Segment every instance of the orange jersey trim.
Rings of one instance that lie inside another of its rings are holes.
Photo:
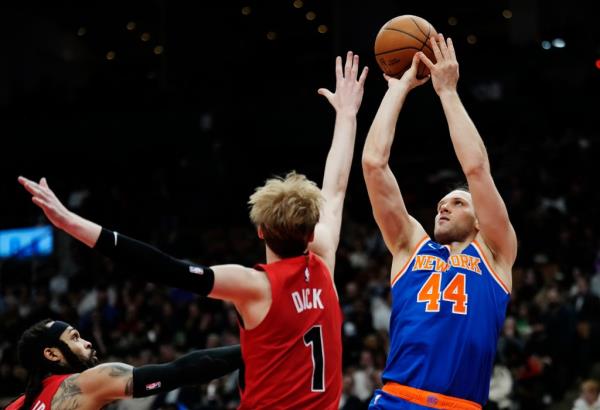
[[[423,245],[425,241],[429,239],[429,235],[425,235],[418,243],[415,247],[410,257],[399,272],[395,275],[391,282],[391,286],[393,287],[394,285],[400,278],[405,272],[410,264],[410,263],[414,258],[420,249]]]
[[[392,382],[387,382],[382,389],[384,392],[412,403],[435,409],[479,410],[483,409],[480,404],[467,400],[453,397],[418,389]]]
[[[473,244],[482,258],[486,266],[494,278],[507,294],[511,293],[509,290],[508,286],[504,283],[500,276],[496,273],[492,266],[489,262],[486,256],[478,242],[475,240],[473,240]]]

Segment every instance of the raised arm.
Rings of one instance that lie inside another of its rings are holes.
[[[341,56],[336,58],[336,89],[334,93],[326,89],[319,89],[319,94],[325,96],[336,112],[336,117],[333,138],[326,162],[322,188],[322,192],[325,199],[319,222],[315,228],[315,238],[308,248],[324,259],[332,275],[334,271],[335,261],[335,255],[339,242],[343,205],[353,157],[356,129],[356,116],[362,100],[365,82],[368,71],[366,66],[358,79],[359,63],[359,56],[348,51],[344,68],[343,69]]]
[[[136,279],[184,289],[201,295],[233,302],[238,307],[239,302],[247,302],[262,298],[270,291],[269,284],[264,275],[252,269],[237,265],[226,265],[207,267],[194,264],[170,256],[150,245],[102,227],[68,210],[55,195],[43,177],[39,184],[20,176],[19,181],[32,195],[32,201],[41,208],[49,220],[58,228],[127,268],[127,274]]]
[[[405,205],[396,179],[389,166],[390,153],[396,129],[397,120],[407,95],[414,88],[426,82],[428,78],[420,80],[416,78],[418,63],[418,59],[415,57],[409,70],[405,72],[400,80],[385,76],[389,87],[382,101],[368,134],[363,151],[362,162],[363,172],[374,216],[389,250],[394,255],[401,251],[412,247],[425,233],[422,227],[408,212]]]
[[[85,219],[67,209],[56,196],[49,187],[45,178],[41,178],[39,184],[21,176],[17,180],[32,196],[32,202],[41,208],[49,220],[55,227],[64,231],[78,240],[90,247],[94,247],[99,237],[102,230],[101,226],[91,221]]]
[[[177,388],[188,385],[202,384],[223,376],[239,368],[242,363],[240,345],[195,351],[185,355],[170,363],[155,365],[146,365],[135,368],[123,363],[108,363],[96,366],[81,373],[71,376],[63,382],[52,403],[52,407],[58,409],[67,408],[70,401],[74,400],[91,402],[99,407],[118,399],[143,397],[170,391]]]
[[[511,224],[505,204],[496,187],[491,174],[489,160],[485,146],[473,122],[470,118],[457,93],[457,84],[459,76],[458,64],[454,48],[450,37],[446,42],[441,34],[437,37],[432,37],[431,42],[437,63],[433,64],[425,55],[421,54],[420,59],[430,68],[434,89],[440,98],[448,124],[450,135],[454,149],[468,184],[483,240],[495,259],[504,269],[499,273],[509,276],[504,278],[510,283],[510,269],[515,260],[517,251],[517,241],[515,232]]]

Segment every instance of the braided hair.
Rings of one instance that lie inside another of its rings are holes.
[[[28,371],[28,377],[25,392],[25,398],[20,410],[29,410],[43,389],[43,380],[51,374],[64,374],[77,373],[91,367],[91,363],[82,361],[69,347],[65,342],[59,339],[60,335],[68,326],[65,322],[57,322],[51,319],[45,319],[35,324],[26,330],[21,337],[18,343],[18,354],[20,363]],[[44,349],[48,347],[55,347],[59,349],[63,355],[67,363],[66,365],[48,360],[44,355]],[[57,325],[47,326],[51,322],[55,322]]]

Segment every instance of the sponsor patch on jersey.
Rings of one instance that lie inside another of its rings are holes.
[[[190,266],[189,269],[190,273],[197,274],[203,274],[204,272],[202,268],[195,266]]]
[[[159,381],[151,383],[145,385],[146,390],[149,391],[154,390],[161,387],[161,382]]]

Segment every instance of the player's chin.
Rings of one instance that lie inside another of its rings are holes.
[[[444,244],[446,243],[451,242],[451,229],[447,229],[450,228],[439,224],[436,224],[434,228],[434,237],[437,243]]]
[[[97,365],[99,362],[99,360],[96,354],[97,353],[96,350],[93,350],[90,355],[89,360],[90,364],[93,366]]]

